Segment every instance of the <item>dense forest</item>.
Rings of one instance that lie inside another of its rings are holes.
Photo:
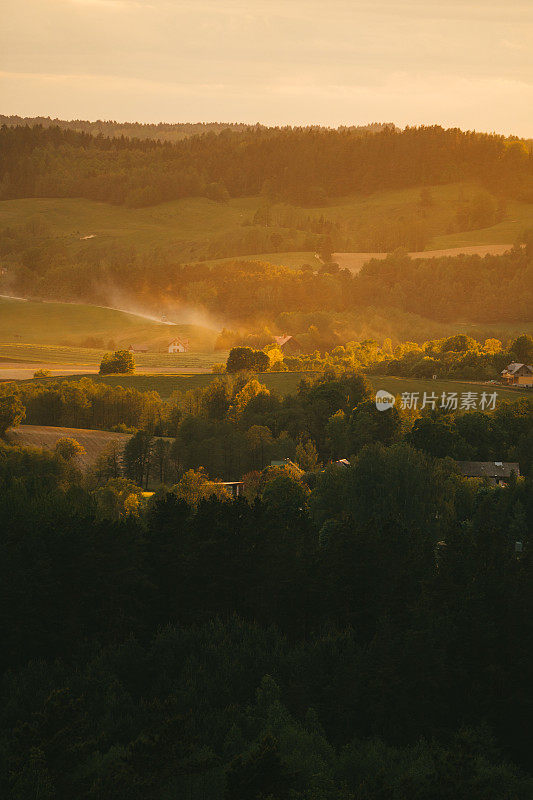
[[[463,479],[451,458],[450,442],[472,442],[468,456],[514,458],[521,452],[521,472],[531,475],[532,407],[525,399],[489,414],[425,414],[401,434],[394,411],[380,412],[366,400],[365,382],[358,376],[303,385],[291,404],[277,405],[271,418],[283,424],[295,416],[321,431],[330,413],[348,426],[355,447],[350,466],[319,467],[308,447],[306,468],[259,469],[247,479],[248,498],[216,497],[203,473],[187,471],[146,501],[132,478],[80,474],[65,447],[54,453],[0,445],[0,529],[1,627],[0,794],[13,800],[136,799],[252,800],[529,800],[533,794],[530,662],[533,643],[531,528],[533,489],[531,479],[512,476],[507,487],[492,488],[481,480]],[[272,398],[257,397],[241,413],[266,418]],[[198,400],[213,415],[221,406],[219,390]],[[204,416],[202,426],[219,424]],[[447,452],[432,452],[439,441]]]
[[[367,133],[356,129],[292,128],[252,128],[205,133],[172,143],[146,139],[112,138],[56,127],[3,126],[0,130],[0,198],[39,197],[79,197],[133,206],[146,206],[183,197],[204,196],[219,199],[261,194],[303,205],[323,205],[329,198],[355,193],[428,184],[442,184],[460,180],[475,180],[501,195],[530,201],[533,197],[533,158],[527,142],[514,138],[434,127],[407,128],[402,131],[389,126]]]

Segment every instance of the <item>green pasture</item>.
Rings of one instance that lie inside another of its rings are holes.
[[[179,245],[185,240],[200,240],[221,234],[232,228],[241,227],[246,215],[253,215],[259,204],[259,198],[243,198],[220,203],[203,198],[188,198],[145,208],[129,208],[77,198],[32,198],[0,201],[0,227],[24,224],[32,221],[37,217],[42,219],[51,231],[74,249],[98,249],[110,243],[142,250],[151,249],[155,247]],[[88,240],[81,237],[94,237]]]
[[[424,391],[429,395],[433,393],[440,397],[443,393],[456,392],[460,394],[464,392],[490,393],[497,392],[498,401],[513,401],[524,395],[533,397],[532,393],[480,382],[445,380],[433,380],[387,376],[367,376],[374,391],[384,389],[399,398],[403,392],[418,392],[422,401]],[[108,376],[90,375],[92,380],[112,386],[121,386],[125,388],[135,388],[141,391],[156,391],[164,399],[170,397],[174,391],[185,392],[192,389],[205,387],[219,376],[211,373],[197,374],[155,374],[137,373],[132,375],[112,375]],[[317,378],[317,372],[283,372],[281,373],[263,373],[257,377],[271,392],[283,396],[295,393],[302,378]],[[61,378],[47,378],[46,381],[69,380],[78,380],[84,376],[80,374]]]
[[[0,228],[33,223],[37,218],[44,222],[52,234],[73,253],[83,250],[101,251],[111,244],[146,252],[174,247],[179,260],[180,254],[193,252],[195,243],[214,240],[229,234],[242,233],[251,222],[256,211],[266,200],[262,197],[234,198],[222,203],[203,198],[187,198],[150,207],[134,209],[81,199],[61,198],[35,198],[0,201]],[[455,183],[447,185],[428,187],[433,201],[421,210],[432,237],[426,249],[438,249],[458,246],[513,242],[521,229],[533,226],[533,204],[510,202],[504,222],[490,228],[458,234],[447,233],[457,208],[481,189],[477,185],[465,183]],[[379,224],[382,220],[391,220],[420,211],[420,186],[405,189],[383,191],[332,199],[324,206],[308,208],[294,207],[297,215],[316,218],[323,217],[343,224],[347,231],[369,223]],[[313,253],[261,253],[245,256],[248,260],[258,258],[298,268],[303,263],[312,263]],[[209,264],[224,263],[225,259],[216,259]]]
[[[106,350],[76,347],[27,344],[23,343],[0,343],[0,362],[24,365],[23,363],[47,365],[63,365],[68,368],[79,366],[82,373],[84,368],[90,369],[98,367]],[[137,369],[164,370],[210,370],[213,365],[226,362],[228,351],[208,352],[197,352],[191,351],[183,354],[153,353],[138,353],[134,355]]]
[[[457,233],[436,235],[432,241],[432,248],[441,249],[465,246],[476,246],[496,244],[514,243],[523,231],[529,228],[533,228],[533,204],[510,201],[508,205],[505,219],[492,227]]]

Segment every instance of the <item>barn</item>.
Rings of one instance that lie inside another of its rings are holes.
[[[289,335],[283,335],[274,337],[275,342],[284,354],[289,355],[300,355],[303,351],[301,346],[299,342],[293,336]]]

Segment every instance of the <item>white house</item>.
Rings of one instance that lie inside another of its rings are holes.
[[[168,346],[168,353],[176,354],[179,353],[186,353],[189,349],[189,340],[187,339],[176,338],[171,341]]]

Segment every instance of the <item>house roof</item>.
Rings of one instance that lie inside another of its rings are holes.
[[[519,464],[516,462],[482,462],[458,461],[458,466],[462,474],[467,477],[509,478],[513,471],[518,476],[520,475]]]
[[[168,346],[171,346],[175,344],[178,345],[188,346],[189,344],[189,339],[181,338],[178,337],[170,341]]]
[[[271,460],[270,465],[272,467],[276,467],[297,466],[288,458],[283,458],[285,459],[277,460]]]
[[[299,347],[300,347],[300,343],[298,341],[294,336],[290,335],[283,335],[281,336],[277,336],[273,337],[275,342],[279,347],[283,347],[289,342]]]
[[[276,336],[274,337],[274,341],[280,346],[284,345],[293,338],[291,335],[285,335],[281,336]]]
[[[532,366],[517,362],[512,362],[502,370],[502,373],[506,373],[513,374],[515,373],[523,367],[524,367],[528,370],[533,374],[533,368]]]

